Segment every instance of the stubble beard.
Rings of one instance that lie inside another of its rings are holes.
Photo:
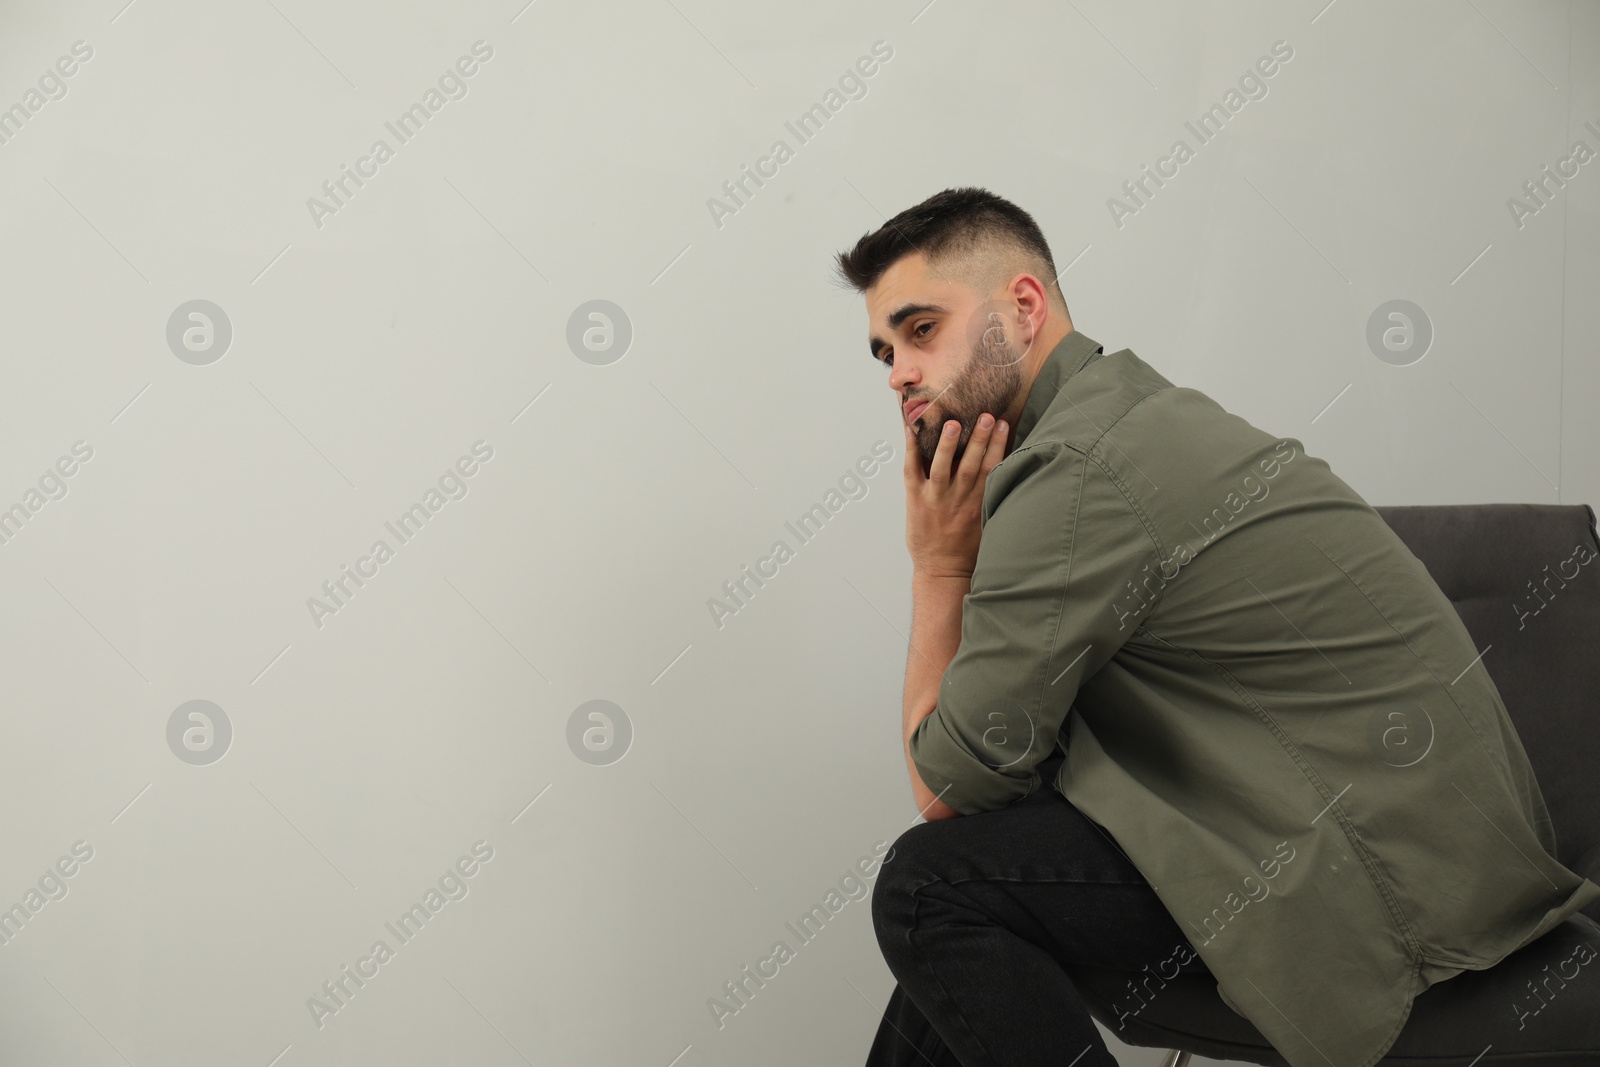
[[[968,362],[947,389],[941,393],[930,407],[938,407],[939,419],[938,424],[928,424],[920,414],[917,421],[924,424],[916,432],[916,441],[925,469],[930,465],[941,439],[944,424],[952,419],[959,420],[961,427],[952,461],[952,469],[960,463],[979,416],[987,411],[997,421],[1009,408],[1022,385],[1021,356],[1014,351],[1001,330],[991,329],[983,332],[973,347]]]

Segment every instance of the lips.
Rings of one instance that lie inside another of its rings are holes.
[[[906,413],[906,422],[909,423],[914,421],[925,409],[929,405],[929,401],[922,401],[913,403]]]

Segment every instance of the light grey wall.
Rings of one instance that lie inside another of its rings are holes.
[[[1539,204],[1522,189],[1583,145],[1600,150],[1600,12],[1581,3],[1174,2],[785,4],[674,0],[315,4],[304,0],[98,0],[0,7],[0,107],[23,106],[0,147],[0,508],[23,508],[0,551],[5,742],[0,747],[0,906],[27,902],[59,861],[73,872],[0,950],[0,1060],[19,1063],[171,1065],[853,1064],[863,1059],[891,985],[860,898],[802,945],[785,928],[915,818],[897,734],[909,607],[898,411],[867,351],[862,298],[833,284],[830,257],[890,215],[949,185],[982,184],[1034,212],[1053,246],[1076,326],[1275,433],[1296,436],[1375,504],[1505,501],[1599,504],[1600,161],[1585,162]],[[797,954],[721,1028],[707,1002],[783,938]],[[1207,144],[1187,129],[1280,42],[1293,51]],[[307,1000],[383,939],[394,955],[320,1027]],[[1368,324],[1402,299],[1425,315],[1432,343],[1380,359]],[[718,622],[707,604],[783,538],[795,553],[737,613]],[[794,154],[734,212],[718,218],[709,202],[782,139]],[[311,601],[382,539],[394,552],[334,611],[314,616]],[[386,128],[466,55],[469,68],[407,142]],[[409,943],[385,928],[442,879],[456,893]],[[1122,191],[1181,140],[1194,154],[1142,203]],[[393,153],[336,201],[321,191],[383,139]],[[838,111],[804,144],[785,126],[837,88]],[[838,512],[804,545],[785,526],[837,490]],[[583,759],[590,701],[611,702],[609,748]],[[436,511],[408,542],[385,526],[433,491]],[[893,54],[858,83],[840,79],[876,45]],[[616,330],[598,353],[570,340],[594,320]],[[1155,1051],[1122,1049],[1123,1064],[1155,1064]]]

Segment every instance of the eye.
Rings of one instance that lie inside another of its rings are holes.
[[[918,340],[924,339],[927,335],[922,331],[931,329],[935,324],[933,320],[928,320],[917,325],[913,331],[913,336]],[[892,348],[889,355],[885,357],[882,357],[878,360],[886,366],[893,366],[893,361]]]

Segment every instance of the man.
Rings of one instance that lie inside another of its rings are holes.
[[[1600,896],[1600,887],[1558,864],[1546,805],[1504,706],[1453,606],[1379,514],[1296,439],[1267,434],[1194,389],[1175,386],[1126,348],[1111,353],[1073,327],[1044,235],[1026,211],[980,188],[949,189],[894,217],[837,258],[841,276],[866,297],[870,344],[906,419],[907,545],[913,560],[913,622],[901,731],[916,805],[927,819],[898,838],[873,890],[873,923],[896,987],[868,1063],[980,1067],[1110,1067],[1115,1064],[1067,974],[1077,964],[1148,973],[1211,972],[1225,1003],[1251,1022],[1294,1067],[1368,1067],[1393,1045],[1417,992],[1468,969],[1487,968]]]

